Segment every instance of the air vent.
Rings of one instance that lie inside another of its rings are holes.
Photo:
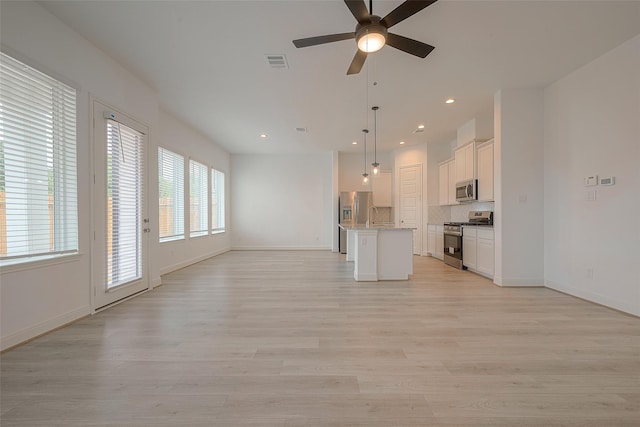
[[[296,127],[295,129],[296,131],[301,133],[305,133],[307,132],[307,128],[305,127]]]
[[[280,69],[285,69],[289,68],[288,65],[286,58],[284,54],[276,54],[272,55],[265,55],[267,61],[271,68]]]

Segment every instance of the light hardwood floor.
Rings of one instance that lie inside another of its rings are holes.
[[[640,426],[640,319],[543,288],[512,289],[496,287],[488,280],[468,272],[457,271],[432,258],[415,257],[415,273],[409,282],[354,282],[351,264],[343,261],[345,255],[308,251],[300,252],[230,252],[165,276],[160,288],[44,336],[1,355],[1,426],[18,426],[512,426]]]

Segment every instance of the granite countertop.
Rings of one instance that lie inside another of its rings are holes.
[[[376,230],[414,230],[415,228],[400,227],[396,227],[394,223],[376,223],[369,226],[358,224],[353,225],[345,224],[338,224],[339,227],[344,230],[365,230],[369,229]]]

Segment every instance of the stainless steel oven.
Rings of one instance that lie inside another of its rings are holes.
[[[462,225],[455,223],[446,223],[444,226],[444,262],[447,264],[459,269],[463,269],[462,250]]]
[[[489,211],[471,211],[467,214],[469,222],[456,222],[444,223],[444,262],[447,264],[459,269],[466,269],[463,265],[463,253],[462,249],[463,233],[463,227],[467,225],[470,226],[493,226],[493,212]]]

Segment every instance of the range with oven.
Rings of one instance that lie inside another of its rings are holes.
[[[463,226],[493,225],[493,212],[489,211],[472,211],[468,213],[469,222],[450,222],[444,223],[444,262],[447,264],[459,269],[464,269],[463,262],[462,246],[463,234]]]

